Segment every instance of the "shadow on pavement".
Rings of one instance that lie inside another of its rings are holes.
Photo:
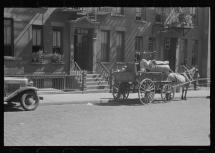
[[[103,106],[119,106],[123,105],[132,106],[140,106],[147,105],[147,103],[144,104],[140,103],[139,98],[134,98],[136,99],[119,100],[116,100],[112,99],[105,103],[94,103],[94,105]],[[163,104],[171,102],[172,101],[168,101],[164,102],[163,100],[155,100],[151,103],[149,104]],[[174,101],[181,101],[179,100],[171,100]]]
[[[23,109],[19,106],[18,106],[15,104],[4,104],[4,112],[16,112],[23,111]]]
[[[194,96],[196,97],[192,96],[191,97],[189,96],[188,95],[187,99],[192,98],[203,98],[210,99],[210,96]]]

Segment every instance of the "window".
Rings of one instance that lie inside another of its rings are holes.
[[[170,38],[169,40],[168,38],[164,40],[164,49],[168,49],[166,50],[170,49]]]
[[[155,39],[156,38],[150,37],[148,41],[148,50],[151,52],[153,52],[155,49],[156,48],[155,43],[156,42]]]
[[[160,7],[156,8],[155,9],[155,22],[160,23],[161,23],[163,19],[162,15],[164,15],[165,10],[164,12],[165,8],[161,7],[163,8],[158,8]]]
[[[7,18],[9,19],[4,19],[4,56],[14,56],[13,45],[13,19],[11,19]]]
[[[143,49],[143,37],[138,36],[136,37],[135,38],[135,48],[136,52],[141,52]]]
[[[109,48],[110,40],[109,31],[102,31],[101,34],[101,57],[102,61],[104,61],[108,62],[109,60],[109,54],[110,46]]]
[[[114,7],[112,10],[112,14],[117,15],[124,15],[124,8],[120,7]]]
[[[191,65],[194,66],[198,65],[198,40],[192,40],[192,54]]]
[[[53,53],[61,54],[62,56],[62,44],[61,46],[62,42],[62,34],[61,29],[55,28],[57,29],[53,29]]]
[[[116,38],[116,43],[117,57],[117,61],[123,62],[124,60],[124,32],[117,32],[116,35],[117,33]]]
[[[146,20],[146,9],[144,8],[136,8],[136,20]]]
[[[158,14],[156,14],[155,17],[155,22],[160,23],[162,22],[162,15]]]
[[[33,40],[32,52],[35,53],[39,51],[39,50],[43,50],[43,42],[42,40],[43,36],[42,38],[43,32],[42,27],[40,26],[35,26],[35,24],[32,28],[32,42]]]
[[[180,46],[182,54],[182,56],[180,55],[182,57],[181,62],[186,65],[187,63],[187,55],[188,57],[187,48],[187,41],[188,43],[187,39],[181,39],[181,44],[180,45],[182,46]]]
[[[32,62],[41,63],[43,63],[43,52],[44,54],[43,47],[43,31],[42,26],[34,25],[32,27],[32,43],[33,41],[32,50]]]
[[[192,16],[192,22],[194,25],[198,25],[198,9],[196,7],[192,7],[190,10],[192,11],[190,12]]]

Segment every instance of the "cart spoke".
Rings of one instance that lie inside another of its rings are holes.
[[[150,101],[153,100],[154,94],[155,93],[150,93],[149,96]]]
[[[145,93],[145,89],[141,88],[140,87],[140,91],[144,93]]]
[[[146,88],[151,91],[152,90],[154,90],[154,86],[149,86],[151,87]]]

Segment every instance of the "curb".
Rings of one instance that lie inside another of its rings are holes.
[[[53,92],[55,91],[46,92],[38,91],[38,93],[37,91],[38,95],[46,95],[59,94],[86,94],[91,93],[92,94],[97,92],[92,92],[82,91],[78,91],[64,92],[65,91],[59,92],[60,91]],[[101,94],[104,93],[111,93],[109,92],[100,92]]]
[[[55,105],[60,105],[75,104],[81,104],[96,103],[104,103],[110,101],[108,100],[112,100],[110,99],[106,100],[91,100],[77,101],[67,102],[69,101],[59,102],[46,102],[44,103],[40,101],[40,104],[38,105],[42,106]]]
[[[79,91],[72,91],[68,92],[60,91],[46,91],[48,92],[41,91],[36,92],[39,94],[37,95],[45,95],[60,94],[86,94],[91,93],[92,94],[96,92]],[[211,89],[205,88],[203,89],[199,89],[195,90],[191,89],[188,89],[189,93],[191,91],[206,91]],[[110,92],[100,92],[101,94],[104,93],[112,93]]]
[[[101,99],[101,97],[99,97],[96,99],[87,99],[87,98],[82,100],[76,101],[69,100],[67,101],[54,101],[54,102],[50,100],[46,101],[47,100],[41,100],[40,103],[41,106],[54,105],[59,105],[74,104],[81,104],[96,103],[105,103],[109,102],[113,100],[113,97],[109,96],[111,97],[107,96],[109,97],[104,98],[106,99]],[[203,99],[204,98],[210,99],[210,96],[207,94],[203,94],[205,95],[201,95]],[[196,95],[191,95],[187,97],[188,99],[194,96],[194,97],[198,95],[199,94],[194,94]],[[138,96],[136,95],[134,95],[130,97],[131,99],[136,98],[138,98]],[[175,95],[175,98],[179,98],[180,100],[180,94],[181,96],[180,92],[176,97]],[[155,99],[159,99],[158,98],[160,99],[160,95],[157,95]],[[83,94],[81,93],[80,93],[81,95]],[[136,94],[135,92],[134,94]],[[48,94],[47,95],[48,97]]]

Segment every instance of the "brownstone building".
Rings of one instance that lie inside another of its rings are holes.
[[[47,75],[60,74],[65,74],[72,75],[77,69],[77,67],[90,73],[101,73],[101,62],[103,66],[109,68],[113,63],[134,61],[135,52],[152,51],[156,50],[158,53],[153,57],[160,60],[169,60],[171,68],[176,72],[179,65],[186,62],[187,64],[199,67],[201,77],[210,77],[210,43],[209,36],[210,32],[209,25],[210,18],[209,13],[209,8],[160,8],[148,7],[144,8],[102,7],[97,8],[4,8],[4,71],[6,75],[25,74],[43,74]]]

